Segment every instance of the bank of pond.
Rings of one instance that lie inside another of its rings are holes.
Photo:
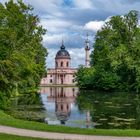
[[[32,121],[43,122],[50,125],[55,125],[75,127],[84,128],[89,128],[112,129],[140,129],[140,95],[133,93],[110,93],[94,91],[81,91],[76,87],[41,87],[39,93],[27,94],[20,96],[11,99],[11,103],[7,109],[6,108],[6,113],[16,118],[21,119]]]

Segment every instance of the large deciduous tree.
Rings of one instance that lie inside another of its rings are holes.
[[[34,15],[32,11],[33,9],[30,5],[26,5],[20,0],[15,3],[13,0],[8,1],[4,6],[1,2],[0,5],[0,90],[1,98],[3,94],[4,95],[9,96],[9,97],[17,91],[22,93],[23,92],[29,92],[37,87],[39,83],[41,78],[45,72],[45,58],[47,54],[47,50],[43,47],[42,42],[42,35],[44,35],[46,31],[47,30],[43,29],[41,25],[39,25],[39,20],[38,16]]]

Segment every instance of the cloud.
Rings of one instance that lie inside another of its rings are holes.
[[[68,34],[47,34],[43,37],[43,41],[45,45],[46,44],[48,48],[56,48],[61,45],[62,39],[65,41],[69,40],[69,38]],[[55,47],[52,47],[53,46]]]
[[[65,33],[67,28],[68,30],[69,26],[70,28],[72,24],[71,23],[64,20],[59,19],[55,18],[48,18],[46,19],[42,19],[41,21],[41,25],[49,31],[47,32],[53,33],[57,33],[61,32],[61,33],[65,31]]]
[[[23,0],[25,3],[30,4],[33,6],[36,12],[36,13],[43,14],[47,14],[60,17],[64,15],[63,14],[61,11],[61,6],[63,2],[63,0]]]
[[[83,0],[85,1],[79,0],[73,0],[74,5],[76,8],[85,9],[92,9],[93,7],[93,5],[92,0]]]
[[[86,23],[84,27],[84,29],[90,30],[95,32],[99,30],[100,28],[101,30],[101,28],[104,24],[106,22],[102,21],[91,21],[87,23]]]
[[[86,33],[85,35],[79,34],[74,34],[64,33],[62,34],[47,34],[44,36],[43,43],[47,48],[54,48],[58,49],[60,46],[63,38],[64,42],[64,45],[67,46],[65,47],[69,49],[78,48],[83,48],[84,46]],[[89,39],[93,40],[93,36],[92,38]]]

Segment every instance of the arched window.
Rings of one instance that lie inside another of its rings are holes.
[[[67,110],[69,110],[69,107],[67,103]]]
[[[69,67],[69,62],[67,62],[67,67]]]
[[[73,78],[72,82],[75,83],[75,80]]]
[[[50,79],[50,83],[52,83],[52,79]]]
[[[61,62],[61,67],[63,67],[63,62]]]
[[[61,105],[61,111],[63,111],[63,105]]]

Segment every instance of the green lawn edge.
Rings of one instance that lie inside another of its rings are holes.
[[[50,139],[36,138],[28,137],[22,136],[12,135],[8,134],[0,133],[0,140],[48,140]]]
[[[42,131],[53,132],[66,133],[73,134],[77,134],[94,135],[111,136],[131,136],[140,137],[140,130],[129,129],[125,130],[119,129],[87,129],[68,127],[64,126],[48,125],[44,123],[35,122],[31,121],[27,121],[13,118],[12,116],[8,115],[1,110],[0,111],[0,125],[11,126],[13,127],[26,129]]]

